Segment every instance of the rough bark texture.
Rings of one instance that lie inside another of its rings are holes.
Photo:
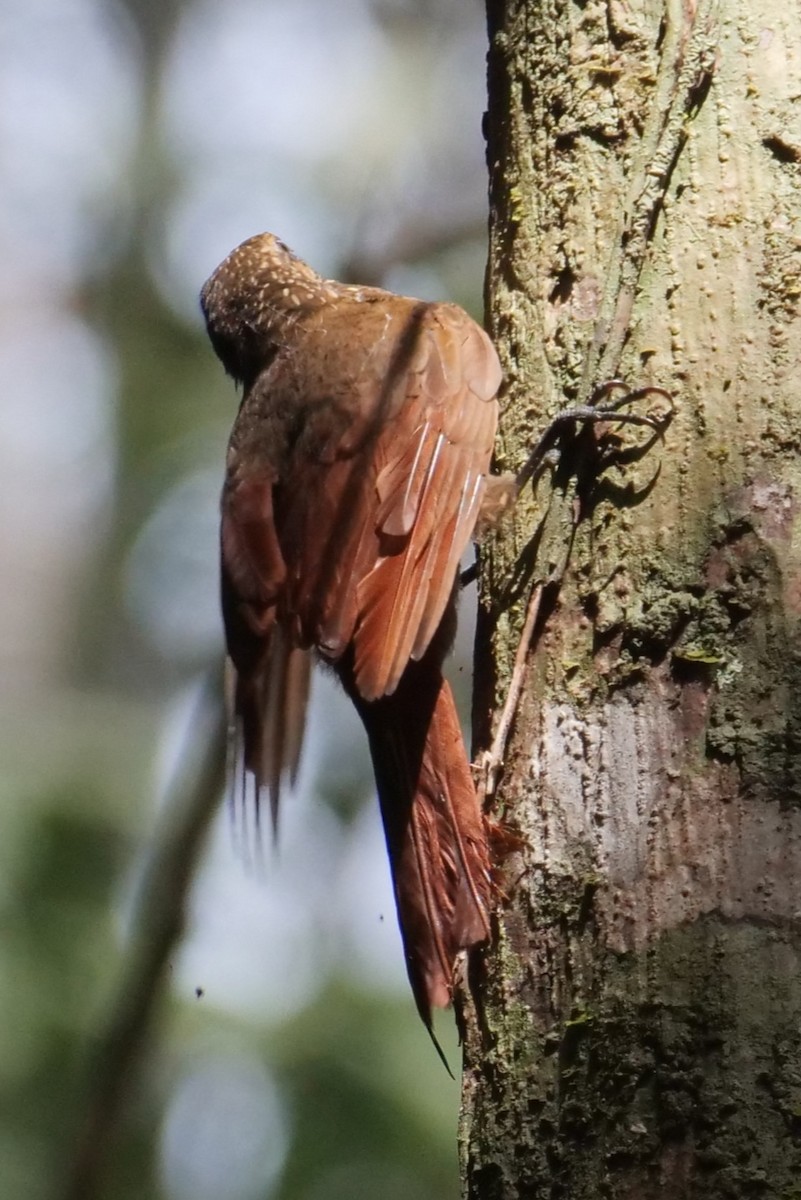
[[[515,467],[549,415],[615,375],[672,389],[678,410],[664,442],[640,459],[596,475],[587,435],[568,445],[556,474],[483,549],[476,710],[476,744],[485,746],[504,695],[532,584],[544,581],[543,603],[494,809],[522,841],[505,859],[493,948],[470,967],[464,1017],[466,1045],[462,1147],[466,1196],[475,1198],[801,1197],[801,466],[801,320],[801,12],[796,1],[691,0],[490,0],[488,149],[492,208],[488,314],[508,379],[498,465]]]

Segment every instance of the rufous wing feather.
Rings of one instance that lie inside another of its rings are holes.
[[[234,775],[231,784],[235,796],[242,791],[243,780],[236,775],[242,771],[252,772],[256,786],[257,816],[259,797],[267,793],[274,830],[277,824],[281,785],[286,776],[295,781],[302,744],[312,662],[310,652],[294,644],[276,618],[276,600],[285,581],[286,566],[278,544],[273,521],[272,490],[268,479],[242,481],[233,476],[223,494],[221,534],[222,602],[233,680],[228,694],[232,710],[229,726],[234,741],[242,740],[241,757],[233,746],[229,756]]]
[[[378,503],[374,516],[381,551],[373,569],[358,581],[358,616],[354,633],[356,684],[366,700],[393,692],[410,657],[421,658],[436,631],[451,597],[457,566],[470,540],[477,519],[496,428],[497,407],[493,399],[501,378],[496,354],[485,334],[461,312],[447,306],[434,306],[420,334],[420,346],[408,378],[406,400],[377,441],[375,457],[379,467],[375,485]]]

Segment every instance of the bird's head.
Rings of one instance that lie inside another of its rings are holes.
[[[287,323],[326,302],[331,296],[333,287],[293,253],[280,239],[267,232],[247,239],[228,255],[202,287],[200,301],[211,342],[227,373],[245,384],[267,366],[281,346]]]

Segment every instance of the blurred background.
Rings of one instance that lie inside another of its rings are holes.
[[[196,695],[222,652],[217,590],[217,500],[236,397],[204,338],[196,297],[203,280],[236,243],[255,232],[273,230],[324,274],[461,303],[480,316],[486,212],[481,116],[484,102],[485,21],[479,0],[3,0],[0,10],[0,495],[0,653],[0,1195],[18,1200],[65,1195],[76,1136],[93,1089],[93,1054],[126,978],[140,887],[165,812],[199,752]],[[417,1017],[405,977],[366,748],[356,719],[328,681],[317,678],[300,784],[283,809],[279,848],[256,870],[243,860],[222,802],[191,885],[184,937],[174,946],[148,1038],[126,1078],[99,1195],[167,1200],[346,1200],[457,1197],[457,1086],[444,1072]],[[437,1024],[451,1064],[459,1066],[451,1016]],[[469,630],[452,669],[465,681]]]

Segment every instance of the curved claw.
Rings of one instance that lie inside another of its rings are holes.
[[[658,395],[665,399],[670,407],[670,416],[674,415],[676,410],[675,402],[672,394],[669,390],[657,385],[645,385],[641,387],[632,389],[624,380],[616,378],[598,386],[593,392],[590,398],[588,407],[597,408],[599,402],[603,397],[611,395],[614,391],[622,389],[624,394],[617,400],[603,406],[606,412],[616,412],[624,406],[633,403],[650,395]]]

